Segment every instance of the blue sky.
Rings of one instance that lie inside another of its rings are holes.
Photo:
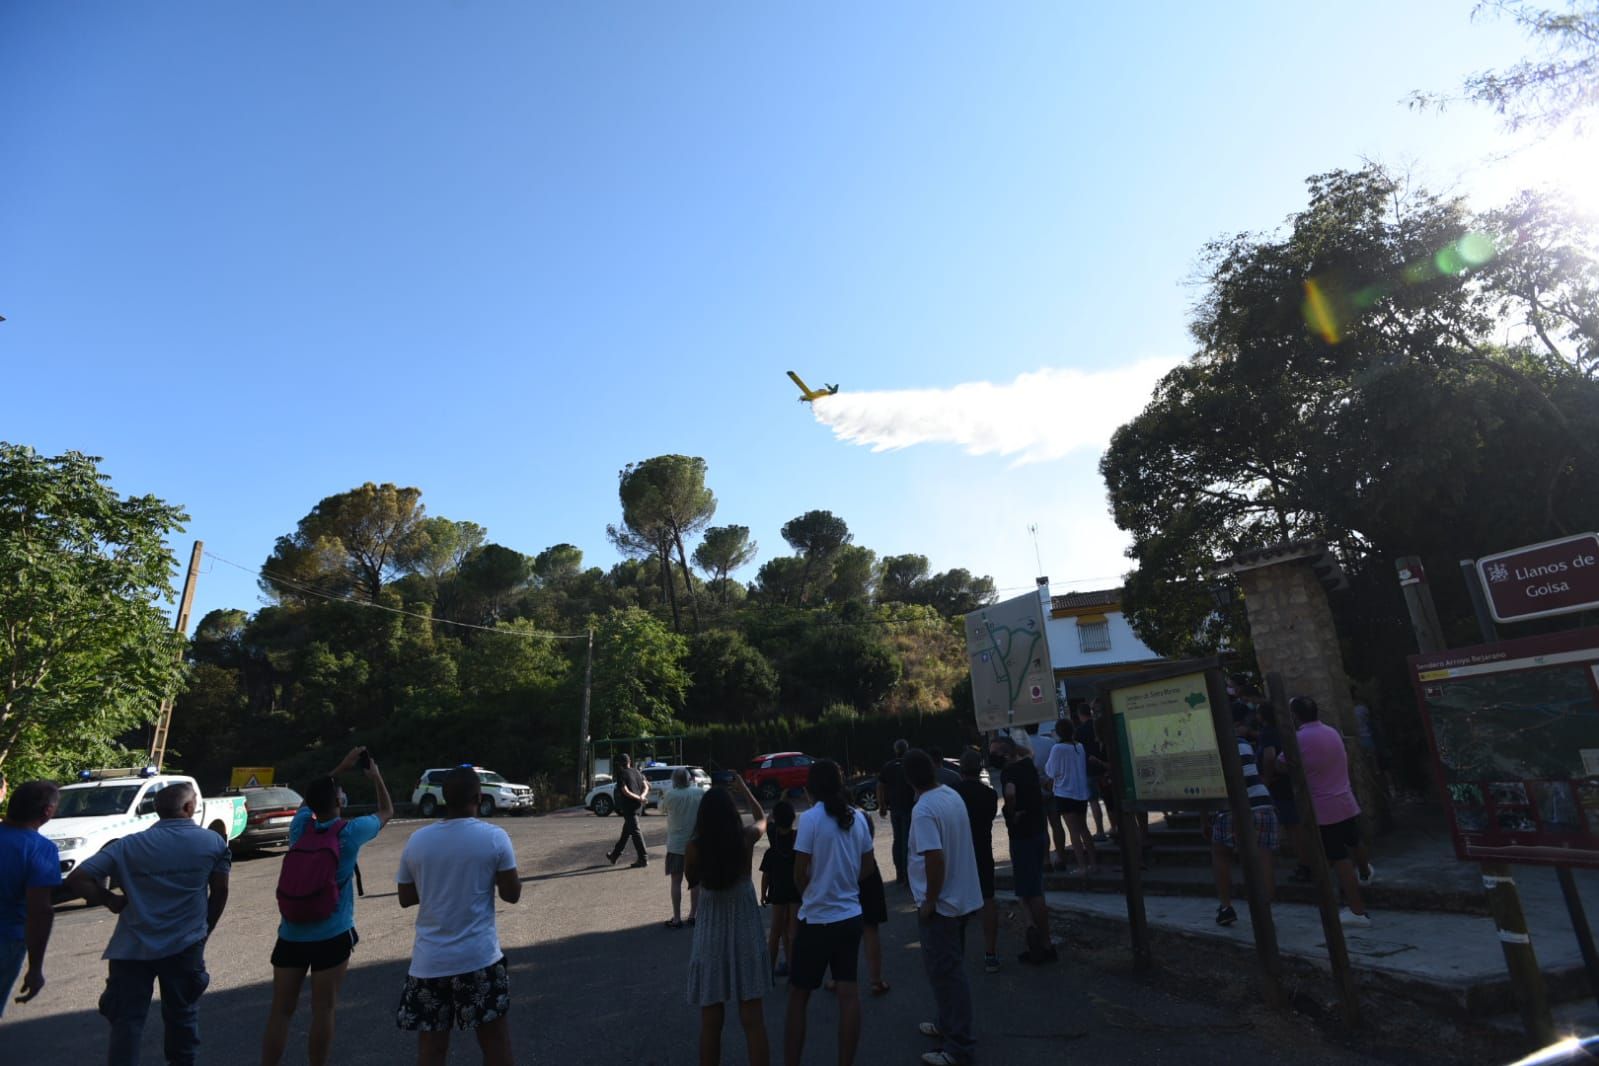
[[[830,508],[879,554],[917,551],[1022,588],[1037,571],[1027,523],[1038,522],[1044,567],[1059,587],[1111,585],[1126,565],[1096,471],[1097,446],[1029,465],[940,443],[881,453],[838,441],[798,403],[784,370],[853,390],[938,389],[1058,367],[1090,374],[1189,353],[1185,324],[1197,251],[1215,235],[1271,228],[1302,204],[1305,176],[1370,158],[1415,169],[1433,185],[1508,191],[1526,164],[1490,162],[1503,143],[1491,116],[1463,108],[1416,115],[1401,98],[1520,56],[1526,45],[1507,24],[1470,20],[1471,1],[1305,5],[838,4],[419,2],[239,5],[118,1],[0,7],[0,315],[0,439],[102,455],[117,488],[181,501],[193,517],[176,553],[199,536],[216,555],[254,566],[318,499],[369,480],[420,486],[430,512],[485,524],[493,540],[530,553],[566,540],[607,568],[619,468],[667,451],[705,456],[722,522],[750,525],[765,557],[787,551],[777,529],[805,509]],[[260,606],[252,576],[218,564],[203,576],[195,609]],[[1106,401],[1088,393],[1047,416],[1077,421]]]

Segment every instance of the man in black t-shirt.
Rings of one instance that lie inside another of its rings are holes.
[[[984,758],[976,749],[968,749],[961,754],[961,778],[956,790],[965,804],[971,828],[982,900],[981,917],[985,946],[985,972],[994,973],[1000,968],[997,950],[997,907],[995,901],[994,866],[992,830],[997,813],[997,798],[993,789],[981,780]]]
[[[1007,736],[995,738],[990,747],[991,765],[1001,766],[1002,789],[1005,800],[1004,810],[1013,868],[1014,889],[1029,915],[1034,932],[1029,935],[1030,948],[1020,956],[1022,962],[1034,964],[1054,961],[1059,957],[1049,937],[1048,913],[1043,896],[1043,869],[1048,850],[1048,835],[1040,780],[1030,752],[1017,747]]]
[[[643,809],[648,796],[648,786],[642,774],[632,767],[630,756],[624,753],[616,757],[617,770],[613,792],[614,807],[623,818],[623,826],[618,842],[607,856],[613,866],[631,839],[637,854],[637,860],[632,864],[632,868],[642,868],[648,865],[645,847],[637,821],[638,813]]]
[[[907,850],[911,811],[915,801],[915,793],[904,774],[902,760],[909,747],[907,740],[899,739],[893,745],[894,757],[885,764],[878,774],[877,794],[879,819],[890,819],[892,830],[892,851],[896,885],[907,886]]]

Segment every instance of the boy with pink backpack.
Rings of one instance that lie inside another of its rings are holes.
[[[281,917],[278,938],[270,960],[273,967],[273,1000],[262,1044],[262,1066],[275,1066],[281,1059],[306,972],[310,970],[312,1017],[309,1036],[309,1060],[312,1066],[324,1066],[329,1060],[338,992],[358,938],[354,925],[355,867],[359,851],[394,816],[393,804],[375,761],[364,748],[354,748],[327,776],[314,779],[305,790],[305,805],[296,814],[289,830],[290,847],[280,870],[277,895]],[[344,797],[336,777],[357,767],[375,784],[378,812],[347,820],[340,816]]]

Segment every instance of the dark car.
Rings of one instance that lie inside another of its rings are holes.
[[[848,786],[855,805],[865,811],[876,811],[878,807],[877,794],[878,775],[872,775],[852,780]],[[943,763],[946,773],[941,776],[942,783],[950,783],[948,775],[952,774],[958,779],[960,775],[960,764],[958,759],[944,758]],[[979,778],[985,785],[990,784],[990,775],[985,767]]]
[[[287,843],[290,824],[295,813],[304,804],[301,795],[291,788],[279,786],[242,789],[246,804],[247,820],[245,830],[229,845],[235,853],[244,852]]]

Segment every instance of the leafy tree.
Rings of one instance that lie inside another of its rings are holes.
[[[462,693],[469,698],[519,693],[529,697],[540,695],[551,696],[569,670],[570,662],[561,653],[556,642],[540,632],[528,621],[519,619],[512,622],[499,624],[494,633],[477,634],[465,650],[460,663],[460,684]]]
[[[683,665],[688,643],[644,610],[630,608],[610,613],[596,622],[591,731],[593,737],[646,735],[675,730],[691,680]]]
[[[823,624],[812,626],[796,656],[790,660],[784,673],[785,701],[814,715],[830,703],[843,702],[861,711],[879,708],[903,677],[903,665],[897,654],[883,640],[876,627],[868,625]]]
[[[325,498],[299,522],[295,534],[279,538],[262,571],[262,590],[285,600],[300,601],[317,595],[356,593],[376,603],[386,581],[409,569],[414,560],[425,513],[419,489],[367,482],[360,488]]]
[[[153,717],[162,698],[174,691],[180,676],[176,660],[177,640],[157,601],[172,598],[171,576],[176,562],[165,541],[188,518],[180,509],[150,495],[122,497],[112,490],[96,458],[73,452],[46,458],[29,447],[0,442],[0,617],[0,660],[7,664],[0,686],[0,764],[13,779],[61,775],[88,761],[114,757],[113,739]]]
[[[693,562],[712,579],[714,585],[719,586],[724,607],[729,601],[730,574],[751,562],[756,556],[758,545],[749,539],[749,530],[747,526],[730,525],[710,528],[705,531],[701,542],[693,554]]]
[[[690,640],[686,664],[693,681],[687,695],[685,720],[693,722],[726,722],[755,720],[766,716],[776,702],[780,689],[779,678],[771,663],[737,631],[717,629],[697,634]]]
[[[1200,351],[1164,378],[1146,410],[1116,433],[1102,463],[1117,524],[1132,534],[1137,571],[1126,585],[1126,605],[1135,629],[1157,650],[1171,655],[1210,649],[1223,639],[1205,591],[1217,562],[1243,549],[1294,537],[1325,537],[1359,578],[1362,568],[1388,568],[1398,555],[1419,554],[1441,568],[1488,551],[1594,527],[1599,520],[1599,386],[1593,378],[1594,320],[1559,309],[1593,307],[1594,262],[1582,253],[1577,225],[1545,201],[1521,200],[1509,211],[1472,216],[1463,203],[1405,189],[1378,168],[1313,177],[1309,204],[1281,235],[1231,237],[1207,249],[1208,288],[1192,326]]]
[[[583,552],[572,544],[561,543],[543,550],[533,559],[532,572],[540,587],[557,588],[569,585],[578,579],[583,572]]]
[[[913,591],[912,601],[932,606],[939,614],[947,617],[966,614],[994,601],[996,596],[994,582],[991,576],[976,577],[962,567],[935,574]]]
[[[840,604],[856,601],[864,603],[871,598],[876,566],[876,553],[870,549],[856,545],[845,545],[836,552],[831,561],[831,574],[826,590],[826,598],[829,603]]]
[[[527,556],[506,547],[491,543],[478,548],[467,557],[457,572],[449,590],[447,600],[453,608],[449,615],[456,620],[482,624],[492,624],[501,618],[514,594],[524,586],[532,573],[533,563]]]
[[[698,603],[685,549],[685,538],[704,528],[714,515],[717,500],[705,484],[706,463],[702,458],[667,454],[626,466],[619,474],[619,493],[623,509],[623,527],[607,527],[610,538],[624,554],[653,554],[659,560],[662,590],[672,608],[674,630],[682,627],[674,585],[670,576],[671,552],[675,546],[696,627],[699,623]]]
[[[768,560],[759,568],[752,591],[763,603],[787,606],[797,606],[803,599],[805,562],[797,557],[784,557],[780,556]]]
[[[1463,99],[1493,108],[1513,131],[1529,125],[1555,127],[1574,119],[1580,127],[1584,114],[1599,104],[1599,4],[1588,0],[1571,0],[1563,8],[1547,7],[1518,0],[1480,0],[1472,11],[1474,15],[1488,10],[1507,17],[1532,36],[1540,54],[1500,71],[1480,71],[1467,77],[1463,86]],[[1442,94],[1417,92],[1411,95],[1412,106],[1443,107],[1452,98]]]
[[[927,556],[916,554],[885,556],[880,564],[877,582],[877,599],[881,602],[915,603],[917,590],[928,578],[931,569]]]
[[[436,583],[460,568],[468,557],[484,543],[487,532],[481,525],[467,521],[456,521],[435,516],[422,519],[417,525],[413,537],[407,546],[406,559],[410,569]]]
[[[840,549],[851,542],[852,536],[844,520],[825,510],[812,510],[791,520],[782,527],[781,534],[803,561],[800,583],[801,601],[807,599],[812,588],[812,574],[819,565],[824,571]]]

